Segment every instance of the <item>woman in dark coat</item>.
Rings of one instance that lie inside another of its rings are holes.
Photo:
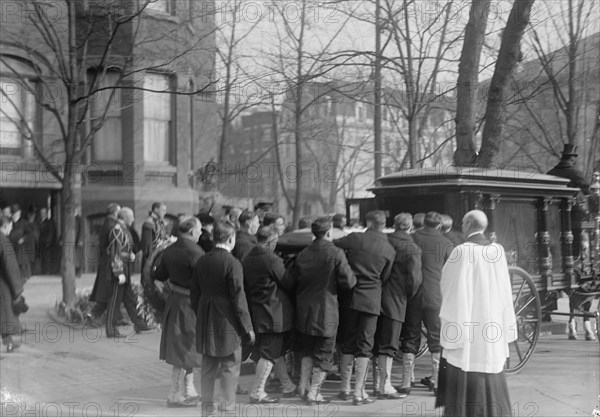
[[[166,304],[163,319],[163,326],[160,347],[160,358],[173,366],[171,386],[167,401],[167,407],[193,407],[197,405],[199,397],[194,385],[193,368],[201,366],[202,360],[196,349],[196,316],[191,306],[190,289],[193,271],[196,263],[200,257],[204,255],[204,251],[196,244],[202,231],[200,221],[194,217],[183,218],[179,225],[179,236],[177,241],[165,249],[155,275],[156,279],[162,281],[169,279],[172,289]]]
[[[20,334],[20,322],[18,316],[13,309],[13,302],[21,297],[23,290],[23,281],[18,263],[13,246],[8,237],[12,228],[12,222],[10,218],[3,216],[0,219],[0,329],[3,342],[6,344],[8,353],[20,346],[20,341],[12,336]]]

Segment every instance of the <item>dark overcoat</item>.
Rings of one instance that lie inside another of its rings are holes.
[[[422,309],[440,310],[442,299],[440,284],[442,268],[449,257],[454,247],[451,241],[442,235],[438,229],[430,227],[425,227],[412,235],[415,242],[422,252],[421,258],[422,264],[423,287],[422,296]]]
[[[456,230],[452,229],[451,230],[445,233],[443,233],[443,236],[450,240],[453,244],[455,246],[457,246],[465,242],[466,240],[465,236],[460,232]]]
[[[198,245],[202,248],[204,252],[209,252],[213,250],[215,246],[215,244],[211,233],[204,229],[203,229],[198,241]]]
[[[336,336],[340,318],[339,313],[338,296],[339,290],[351,290],[356,284],[356,277],[349,264],[343,251],[331,242],[321,239],[316,239],[299,253],[297,257],[287,270],[282,282],[288,293],[296,293],[296,328],[300,333],[313,336],[326,337]]]
[[[18,221],[14,222],[12,230],[10,233],[9,238],[14,248],[17,261],[21,271],[21,275],[23,279],[28,279],[31,275],[31,266],[29,252],[30,248],[28,244],[31,240],[33,236],[33,232],[31,224],[25,219],[22,216]],[[20,239],[22,243],[19,243]]]
[[[381,310],[381,294],[382,284],[389,276],[396,254],[387,237],[383,232],[368,229],[363,233],[352,233],[341,239],[336,240],[335,244],[346,252],[347,259],[356,276],[357,282],[353,289],[349,307],[355,310],[370,314],[379,315]]]
[[[421,251],[409,234],[403,231],[396,231],[388,235],[388,239],[396,251],[396,255],[389,278],[383,285],[382,290],[382,310],[381,314],[396,321],[404,322],[406,311],[407,302],[416,292],[422,282],[421,259]]]
[[[112,230],[117,223],[116,217],[108,216],[105,221],[100,230],[98,237],[99,241],[98,244],[99,248],[98,261],[98,269],[92,292],[90,296],[90,300],[95,302],[108,303],[112,294],[113,287],[112,276],[112,268],[109,250],[110,236]]]
[[[199,353],[214,357],[226,357],[232,355],[241,345],[242,337],[246,336],[253,329],[244,288],[243,277],[243,269],[241,263],[225,249],[217,247],[212,251],[199,259],[194,269],[191,287],[191,305],[197,316],[196,327],[196,346]]]
[[[165,249],[159,265],[155,273],[155,278],[160,281],[169,280],[173,285],[172,290],[166,303],[163,319],[159,358],[174,366],[186,369],[201,366],[201,358],[196,349],[196,316],[191,304],[190,293],[193,271],[198,259],[204,255],[204,251],[193,241],[181,237],[174,243]]]
[[[257,245],[257,241],[256,237],[244,231],[239,230],[236,235],[236,242],[235,246],[232,251],[232,255],[242,262],[247,254],[250,252],[253,247]]]
[[[294,310],[291,300],[282,287],[281,281],[285,273],[285,267],[282,259],[267,248],[259,246],[254,246],[242,262],[244,273],[245,291],[249,306],[254,330],[257,333],[281,333],[291,330],[294,326]]]
[[[20,333],[20,323],[17,315],[15,315],[12,307],[12,303],[23,291],[23,282],[15,251],[8,237],[0,233],[0,333],[4,336]]]

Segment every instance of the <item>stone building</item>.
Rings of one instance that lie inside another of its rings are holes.
[[[17,203],[25,210],[29,207],[49,207],[56,222],[61,220],[60,194],[61,186],[37,156],[36,147],[59,170],[64,168],[63,131],[67,116],[61,113],[62,128],[50,108],[66,109],[67,97],[61,78],[60,56],[68,53],[68,46],[76,45],[83,89],[100,79],[95,94],[82,106],[81,119],[86,125],[81,137],[94,128],[96,121],[104,119],[102,127],[95,132],[80,161],[74,165],[78,173],[76,191],[80,197],[87,270],[94,270],[96,233],[103,221],[106,205],[114,201],[133,208],[139,231],[153,201],[163,201],[167,206],[168,218],[173,219],[180,213],[198,213],[204,189],[193,174],[218,154],[216,102],[209,92],[215,64],[215,23],[204,2],[181,0],[156,0],[136,3],[125,0],[84,0],[76,3],[76,20],[69,21],[65,3],[42,2],[43,9],[28,0],[3,4],[3,20],[0,32],[0,43],[2,96],[0,118],[1,206]],[[53,41],[46,40],[38,27],[52,27]],[[68,38],[70,25],[74,25],[74,37]],[[64,49],[57,53],[57,45]]]

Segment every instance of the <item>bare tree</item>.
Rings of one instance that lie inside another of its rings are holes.
[[[589,180],[598,152],[598,124],[600,72],[600,63],[597,57],[597,51],[600,46],[600,36],[598,32],[598,10],[589,2],[579,0],[559,3],[552,8],[544,2],[539,3],[539,13],[547,18],[532,25],[527,39],[527,47],[534,53],[534,58],[522,64],[521,70],[516,74],[512,91],[514,95],[507,119],[507,131],[503,138],[511,150],[510,154],[517,160],[523,159],[534,163],[539,171],[544,172],[554,165],[561,152],[564,143],[577,144],[581,157],[576,161]]]
[[[306,157],[312,152],[321,156],[323,151],[323,137],[332,133],[330,126],[315,118],[309,117],[308,113],[316,110],[316,104],[322,102],[325,97],[331,93],[331,88],[321,81],[326,80],[337,67],[341,65],[332,51],[335,42],[348,22],[349,18],[340,23],[337,27],[319,37],[317,46],[309,31],[312,27],[315,4],[307,0],[302,0],[297,3],[297,17],[291,20],[286,4],[274,4],[275,20],[272,50],[262,51],[268,62],[262,64],[273,83],[264,89],[269,91],[273,85],[281,85],[286,97],[282,104],[281,115],[282,119],[273,130],[277,132],[278,143],[293,142],[293,163],[296,177],[291,181],[281,181],[283,192],[293,211],[292,225],[296,226],[300,217],[302,206],[308,183],[307,169],[311,159]],[[320,156],[313,169],[319,169],[324,159]],[[320,190],[321,184],[317,175],[314,188]],[[287,162],[278,155],[282,163]],[[311,142],[315,137],[320,140]],[[276,151],[281,152],[281,146]]]
[[[465,36],[460,60],[457,87],[456,135],[457,147],[454,156],[454,161],[457,166],[469,166],[474,162],[476,155],[474,140],[476,121],[475,123],[476,113],[475,104],[480,66],[481,53],[485,38],[491,0],[472,0],[470,18],[465,30]]]
[[[495,158],[498,153],[505,119],[505,111],[507,104],[507,95],[509,95],[510,87],[509,83],[516,67],[522,58],[521,43],[525,30],[529,23],[531,8],[536,0],[515,0],[507,23],[503,33],[502,40],[494,73],[489,90],[481,148],[477,158],[477,165],[481,167],[489,167],[495,162]]]
[[[61,263],[63,291],[62,297],[68,314],[72,314],[75,301],[75,274],[73,253],[75,238],[75,209],[80,203],[77,191],[81,184],[80,164],[95,136],[103,127],[118,95],[126,95],[130,106],[136,99],[136,92],[193,95],[200,93],[211,84],[199,74],[193,74],[201,88],[189,91],[175,90],[159,86],[149,86],[139,81],[146,72],[160,72],[193,67],[185,63],[189,54],[192,59],[202,59],[202,54],[210,49],[205,46],[212,41],[214,29],[211,18],[191,2],[192,9],[180,10],[178,24],[165,20],[147,18],[159,7],[168,7],[172,2],[143,0],[135,1],[22,0],[22,7],[29,12],[19,15],[13,21],[3,22],[1,34],[4,42],[10,44],[12,50],[31,63],[29,75],[7,55],[1,55],[0,61],[9,74],[8,81],[2,85],[2,95],[11,105],[2,106],[2,113],[32,145],[37,159],[50,174],[61,184],[60,205],[62,210],[61,232],[63,249]],[[51,144],[47,143],[20,108],[17,102],[20,98],[6,88],[12,83],[25,92],[29,98],[53,120],[48,122],[57,128],[57,140]],[[195,36],[189,36],[189,30],[196,31]],[[60,94],[47,94],[57,90]]]
[[[231,124],[241,114],[262,103],[261,97],[257,94],[250,96],[246,87],[258,81],[255,74],[251,74],[244,68],[244,64],[252,57],[248,54],[244,54],[240,50],[245,41],[250,37],[264,17],[263,13],[247,23],[243,20],[247,18],[244,7],[248,4],[242,0],[228,0],[219,3],[217,11],[218,24],[217,29],[217,53],[219,66],[217,70],[221,75],[217,93],[223,97],[223,107],[219,111],[221,122],[221,131],[218,161],[219,167],[224,161],[224,151],[230,138]]]
[[[407,150],[408,156],[405,167],[414,167],[422,163],[421,147],[426,147],[428,144],[423,135],[429,123],[432,110],[439,107],[439,102],[447,98],[448,90],[439,87],[438,81],[452,74],[447,68],[454,63],[453,54],[458,42],[462,37],[462,31],[455,29],[453,24],[460,12],[460,6],[451,1],[439,5],[439,10],[424,15],[415,13],[416,2],[409,0],[398,2],[386,0],[383,6],[388,18],[390,34],[393,40],[393,46],[385,60],[385,67],[392,80],[403,84],[403,91],[399,94],[389,94],[386,105],[398,108],[407,124]]]

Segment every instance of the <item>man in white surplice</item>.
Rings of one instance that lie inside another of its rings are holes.
[[[510,412],[510,402],[503,370],[506,359],[509,355],[509,343],[516,339],[516,320],[513,307],[511,285],[505,253],[502,246],[487,239],[484,233],[488,223],[486,215],[482,211],[474,210],[464,215],[462,227],[468,241],[456,247],[443,268],[441,281],[442,303],[440,314],[442,355],[436,406],[445,406],[444,415],[457,415],[508,416]]]

